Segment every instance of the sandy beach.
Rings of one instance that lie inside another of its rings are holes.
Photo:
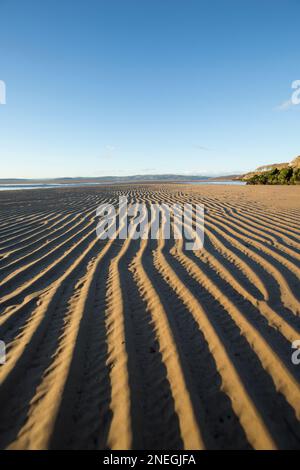
[[[293,364],[291,343],[300,338],[299,272],[300,260],[300,187],[156,184],[128,185],[45,190],[3,191],[0,195],[0,338],[7,346],[6,363],[0,366],[0,449],[300,449],[300,365]],[[165,203],[202,203],[205,207],[205,241],[203,250],[187,251],[180,240],[99,240],[96,235],[96,208],[103,202],[115,203],[120,195],[126,195],[130,201]]]

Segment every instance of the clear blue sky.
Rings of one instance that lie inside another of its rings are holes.
[[[300,57],[299,0],[27,0],[0,0],[0,79],[6,82],[6,105],[0,105],[0,133],[1,177],[38,177],[119,175],[143,173],[226,173],[248,170],[265,163],[290,160],[300,153],[300,106],[281,105],[289,100],[292,94],[291,83],[300,77]]]

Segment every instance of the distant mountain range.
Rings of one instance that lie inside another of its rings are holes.
[[[120,176],[87,177],[65,177],[46,179],[36,179],[14,178],[8,178],[0,179],[0,184],[15,184],[13,185],[22,184],[50,184],[83,183],[100,183],[135,182],[182,182],[205,181],[213,181],[217,180],[226,181],[237,179],[240,175],[218,176],[216,177],[208,176],[190,175],[164,174],[155,174],[151,175],[142,175]]]

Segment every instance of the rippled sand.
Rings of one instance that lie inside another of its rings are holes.
[[[7,362],[0,367],[0,447],[18,449],[70,448],[75,449],[195,449],[300,448],[300,367],[291,362],[291,342],[300,338],[299,274],[300,256],[300,187],[199,186],[143,184],[86,188],[1,192],[0,197],[0,339],[7,343]],[[127,195],[131,202],[139,201],[161,203],[203,203],[205,207],[205,242],[203,251],[187,251],[181,240],[119,240],[99,241],[96,236],[96,207],[103,202],[115,203],[120,195]]]

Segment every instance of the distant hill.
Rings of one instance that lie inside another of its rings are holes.
[[[243,175],[241,179],[249,184],[300,184],[300,155],[290,162],[280,163],[275,163],[261,166],[257,168],[253,171]]]
[[[300,156],[298,156],[289,163],[289,166],[291,166],[295,168],[300,168]]]

